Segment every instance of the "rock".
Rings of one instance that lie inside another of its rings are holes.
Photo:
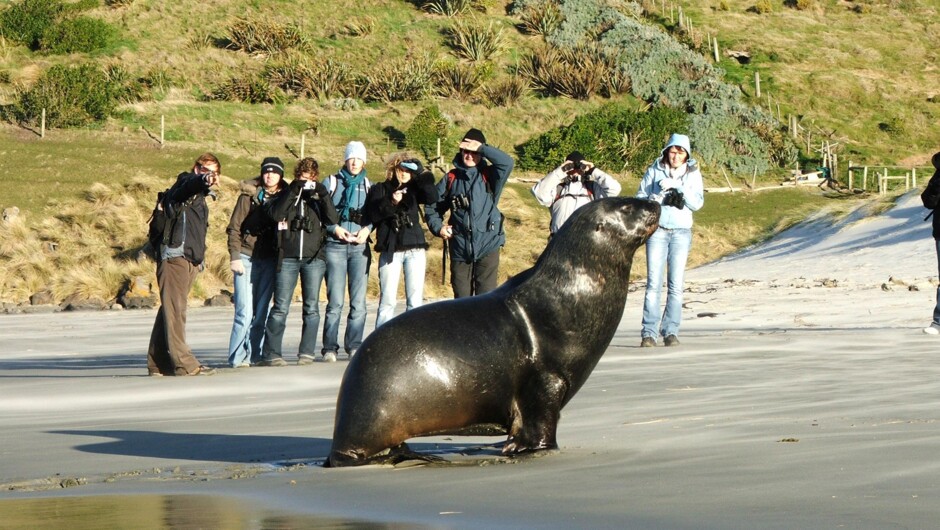
[[[73,294],[62,303],[64,311],[103,310],[108,308],[110,303],[99,298],[93,298],[83,299]]]
[[[158,302],[158,293],[153,292],[152,288],[152,284],[149,277],[142,276],[138,276],[128,280],[122,288],[117,297],[117,302],[126,309],[151,309],[156,307]]]
[[[19,219],[20,209],[15,206],[7,208],[2,211],[2,221],[6,224],[10,224],[18,221]]]
[[[55,299],[51,291],[47,290],[43,290],[36,293],[30,296],[29,300],[31,306],[50,305],[55,304]]]
[[[205,306],[210,307],[224,307],[232,305],[233,303],[231,296],[223,293],[218,294],[205,300]]]

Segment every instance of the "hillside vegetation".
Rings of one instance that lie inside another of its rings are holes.
[[[634,114],[666,106],[684,113],[711,185],[726,185],[722,166],[737,187],[760,172],[759,183],[776,182],[794,163],[813,168],[818,154],[787,134],[785,114],[797,114],[804,132],[836,142],[846,158],[874,164],[924,163],[940,138],[937,115],[937,6],[926,0],[890,2],[772,2],[768,13],[753,8],[758,2],[499,1],[421,1],[382,0],[306,2],[108,0],[67,2],[21,0],[0,5],[0,15],[23,3],[66,5],[60,20],[87,17],[107,24],[107,40],[69,45],[98,47],[91,51],[61,52],[49,37],[21,43],[8,33],[0,35],[0,104],[10,125],[0,128],[1,179],[7,184],[0,209],[17,205],[22,212],[19,224],[0,228],[0,301],[21,302],[40,288],[50,288],[59,300],[72,296],[112,299],[120,284],[135,275],[152,274],[152,264],[137,259],[153,194],[205,149],[218,153],[228,178],[213,212],[209,264],[193,295],[208,297],[230,284],[222,230],[235,197],[235,182],[254,176],[263,156],[281,156],[291,166],[302,150],[330,171],[338,169],[344,144],[354,138],[365,142],[369,150],[368,172],[373,179],[382,178],[382,157],[404,148],[417,148],[409,140],[417,116],[435,106],[444,117],[443,162],[450,161],[457,136],[472,126],[484,130],[490,143],[519,157],[516,179],[536,179],[566,148],[564,129],[593,112]],[[821,194],[789,189],[781,193],[710,195],[700,214],[692,261],[700,264],[753,241],[825,202]],[[76,126],[51,126],[40,140],[38,107],[56,66],[94,65],[106,74],[101,89],[81,93],[91,101],[113,93],[116,105]],[[544,245],[548,214],[533,201],[524,182],[511,185],[502,202],[508,223],[502,277],[529,267]],[[613,156],[608,168],[630,194],[660,139],[649,136],[656,127],[611,129],[604,156]],[[746,66],[723,55],[716,66],[704,37],[716,33],[722,50],[746,50],[752,57]],[[439,245],[431,249],[428,296],[445,296],[450,290],[439,286]],[[663,60],[679,78],[642,75]],[[764,97],[757,100],[752,87],[753,72],[760,71]],[[673,16],[681,6],[694,28],[679,27]],[[164,147],[159,145],[161,117],[166,123]],[[462,8],[452,16],[442,14],[447,6]]]

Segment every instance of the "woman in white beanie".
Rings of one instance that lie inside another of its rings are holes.
[[[326,184],[332,195],[334,204],[339,215],[339,223],[327,227],[327,239],[324,251],[326,264],[327,304],[323,335],[322,355],[325,362],[334,362],[339,349],[338,331],[347,289],[349,290],[350,304],[343,347],[350,358],[362,343],[367,312],[366,305],[367,280],[371,257],[368,240],[373,225],[366,214],[365,207],[370,185],[365,167],[367,154],[364,144],[358,141],[350,141],[345,148],[343,167],[335,174],[330,176]]]

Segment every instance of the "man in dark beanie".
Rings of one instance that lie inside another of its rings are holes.
[[[622,186],[612,177],[598,168],[593,163],[586,160],[580,152],[574,150],[566,158],[565,162],[553,170],[532,187],[531,191],[541,205],[549,207],[551,211],[550,231],[553,236],[576,210],[594,200],[619,195]]]
[[[501,150],[486,144],[486,138],[480,130],[473,128],[466,133],[459,145],[459,151],[453,160],[454,168],[437,184],[440,200],[426,208],[426,218],[430,231],[448,242],[451,262],[451,283],[455,299],[489,292],[497,286],[500,248],[505,244],[505,233],[503,227],[503,216],[498,208],[499,199],[514,165],[513,159]],[[445,225],[444,217],[448,210],[451,214]]]

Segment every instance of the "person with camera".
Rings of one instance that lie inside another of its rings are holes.
[[[550,172],[532,187],[531,191],[541,205],[551,208],[550,234],[554,235],[577,209],[594,200],[619,195],[621,186],[619,182],[584,158],[580,152],[574,150],[566,158],[564,163]]]
[[[649,167],[641,180],[636,197],[656,201],[662,205],[658,228],[646,242],[647,276],[646,291],[643,310],[641,336],[641,347],[652,347],[657,345],[657,337],[662,335],[665,346],[677,346],[682,306],[685,268],[692,240],[693,213],[701,208],[704,202],[704,192],[702,176],[697,162],[691,156],[689,136],[679,134],[672,134],[661,154]],[[664,268],[667,275],[667,293],[665,311],[661,313],[660,305]]]
[[[294,178],[287,191],[279,194],[278,198],[264,205],[265,213],[277,224],[278,258],[273,298],[274,302],[267,319],[260,366],[283,366],[287,364],[282,355],[282,341],[292,298],[299,276],[302,292],[302,327],[297,364],[312,364],[316,351],[316,340],[320,322],[319,307],[320,288],[326,271],[326,265],[323,258],[323,248],[326,226],[338,222],[338,216],[326,187],[318,181],[319,169],[318,162],[311,157],[300,160],[294,171]]]
[[[451,284],[455,299],[489,292],[497,287],[500,249],[505,243],[503,216],[498,207],[499,199],[514,166],[514,160],[501,150],[486,144],[486,138],[480,130],[471,128],[459,144],[459,151],[453,160],[454,167],[437,185],[440,200],[425,209],[426,219],[430,231],[448,244],[451,263]],[[450,215],[446,223],[444,217],[449,211]]]
[[[366,318],[366,297],[368,273],[371,257],[368,240],[373,228],[365,210],[367,196],[371,185],[365,168],[367,153],[364,144],[358,141],[352,141],[347,144],[344,154],[344,164],[338,172],[328,178],[330,192],[339,217],[338,222],[328,226],[325,253],[326,264],[327,304],[323,335],[322,359],[327,362],[335,362],[339,349],[339,328],[347,287],[349,292],[349,308],[344,339],[344,351],[351,358],[363,341]]]
[[[164,243],[155,250],[159,259],[156,272],[161,304],[154,323],[148,349],[148,374],[154,376],[212,375],[214,369],[201,365],[186,342],[185,327],[189,292],[197,275],[204,267],[209,212],[205,197],[215,194],[210,189],[218,184],[221,165],[217,157],[210,153],[204,153],[197,158],[191,171],[179,174],[174,185],[167,191],[166,204],[172,204],[177,212]]]
[[[376,321],[376,329],[394,316],[399,279],[404,269],[406,311],[422,305],[427,258],[425,253],[428,246],[423,229],[420,224],[420,205],[436,203],[439,197],[432,172],[424,169],[415,157],[402,153],[390,157],[386,167],[386,180],[372,187],[368,195],[367,209],[374,224],[376,237],[374,248],[379,254],[379,276],[380,298]]]
[[[278,157],[267,157],[262,162],[259,176],[240,183],[240,193],[226,229],[234,283],[234,319],[229,344],[229,363],[233,368],[248,367],[252,363],[257,364],[261,358],[261,349],[269,307],[273,294],[277,263],[276,225],[264,212],[262,206],[274,200],[288,186],[284,180],[284,164]]]

